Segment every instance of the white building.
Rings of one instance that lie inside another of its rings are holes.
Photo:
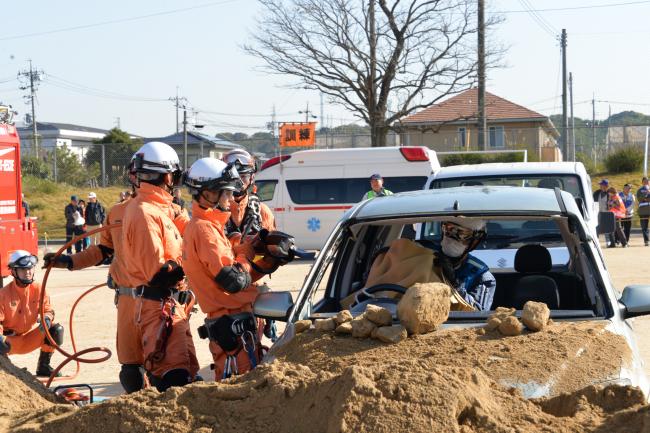
[[[93,145],[93,141],[103,138],[109,131],[102,129],[62,123],[47,123],[37,122],[38,145],[41,150],[51,151],[56,145],[58,149],[65,146],[75,154],[82,160],[89,148]],[[33,155],[33,131],[31,126],[18,126],[17,128],[21,143],[21,155]]]

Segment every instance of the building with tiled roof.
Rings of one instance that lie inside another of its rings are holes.
[[[477,126],[478,94],[477,88],[472,88],[402,119],[398,125],[403,145],[423,145],[438,151],[459,151],[478,150],[478,130]],[[486,112],[488,131],[488,150],[528,149],[531,158],[546,161],[562,160],[557,144],[559,134],[549,117],[490,93],[486,92]]]

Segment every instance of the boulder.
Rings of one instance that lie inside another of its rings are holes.
[[[386,326],[380,327],[374,332],[374,337],[383,342],[388,343],[397,343],[407,338],[408,335],[405,327],[401,325],[394,325],[390,326]]]
[[[352,336],[359,338],[366,338],[370,336],[373,331],[376,327],[374,323],[368,320],[367,320],[363,316],[356,318],[350,322],[352,329]]]
[[[550,316],[550,311],[548,307],[545,303],[531,301],[527,301],[523,308],[521,319],[525,326],[532,331],[538,331],[542,330],[547,326]]]
[[[501,320],[502,320],[509,316],[514,316],[516,312],[516,308],[497,307],[495,311],[490,315],[490,318],[497,318]]]
[[[498,329],[500,333],[506,336],[516,336],[521,334],[523,330],[523,326],[519,320],[514,316],[509,316],[500,322]]]
[[[387,309],[382,307],[371,304],[367,306],[365,314],[365,318],[376,324],[378,326],[387,326],[392,324],[392,316],[391,312]]]
[[[501,324],[502,320],[496,317],[493,317],[489,318],[484,328],[488,331],[492,331],[496,330],[499,326]]]
[[[334,331],[336,327],[336,323],[333,318],[327,318],[329,319],[324,319],[316,320],[314,323],[315,329],[319,331]]]
[[[441,324],[447,320],[450,309],[450,304],[451,288],[445,284],[436,282],[432,283],[417,283],[410,287],[399,302],[397,308],[398,318],[409,334],[418,334],[430,332],[434,330]]]
[[[338,334],[352,334],[352,323],[350,322],[344,322],[336,327],[335,332]]]
[[[311,327],[312,323],[310,320],[300,320],[296,322],[295,323],[295,333],[298,334],[303,332]]]
[[[354,318],[349,310],[341,310],[334,319],[337,325],[339,325],[343,323],[351,321]]]

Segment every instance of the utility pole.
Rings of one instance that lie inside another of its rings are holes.
[[[305,122],[307,122],[308,123],[310,118],[316,119],[318,117],[314,115],[313,116],[313,111],[310,111],[309,108],[309,102],[307,102],[305,111],[299,111],[299,114],[305,114]]]
[[[22,76],[26,81],[24,85],[19,88],[22,90],[29,90],[30,94],[25,97],[31,104],[32,135],[33,151],[35,156],[38,156],[38,134],[35,110],[35,106],[36,90],[38,86],[38,83],[41,79],[41,75],[45,73],[41,70],[33,69],[32,61],[30,58],[29,63],[29,71],[19,71],[18,76],[19,80]]]
[[[170,101],[174,102],[175,107],[176,111],[176,125],[175,129],[177,134],[179,133],[179,109],[181,108],[185,109],[186,106],[188,101],[185,97],[180,97],[179,94],[179,88],[180,87],[176,86],[176,95],[177,96],[168,98]]]
[[[486,137],[487,125],[485,101],[485,31],[484,8],[484,0],[478,0],[478,63],[477,61],[478,74],[478,146],[479,150],[487,150],[488,147]]]
[[[573,97],[573,84],[572,73],[569,73],[569,84],[570,106],[571,130],[571,160],[574,161],[576,160],[576,149],[575,126],[574,110]]]
[[[187,110],[184,106],[183,111],[183,150],[184,148],[183,155],[184,163],[183,168],[186,169],[188,168],[188,149],[187,126]]]
[[[121,129],[121,120],[119,116],[115,118],[116,124],[117,129]]]
[[[562,67],[562,133],[561,137],[562,143],[562,150],[563,156],[567,157],[569,147],[567,143],[568,120],[567,113],[567,75],[566,54],[567,38],[566,29],[562,29],[561,36]]]
[[[323,124],[325,118],[324,115],[324,109],[323,94],[321,91],[320,96],[320,123],[321,123],[320,127],[322,128],[326,125]]]
[[[596,94],[592,95],[592,151],[594,163],[595,166],[597,163],[597,155],[596,142],[595,109],[595,95]]]

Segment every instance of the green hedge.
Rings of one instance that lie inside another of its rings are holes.
[[[640,147],[628,146],[617,150],[606,157],[604,163],[608,172],[613,173],[620,173],[631,172],[640,170],[643,160],[644,155],[643,151]]]

